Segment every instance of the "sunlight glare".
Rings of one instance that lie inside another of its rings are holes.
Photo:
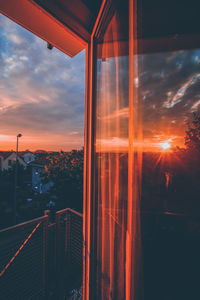
[[[169,150],[171,147],[170,140],[169,140],[159,143],[159,145],[162,149],[162,150],[166,151],[164,150]]]

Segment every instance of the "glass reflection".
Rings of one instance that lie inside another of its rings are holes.
[[[142,55],[142,71],[139,78],[140,86],[139,98],[143,106],[143,159],[142,182],[142,197],[141,201],[142,215],[143,265],[145,299],[197,299],[200,295],[196,283],[199,277],[198,272],[200,265],[199,255],[196,254],[200,251],[199,232],[200,225],[198,218],[200,211],[199,195],[200,191],[200,99],[200,77],[199,73],[200,57],[200,49],[195,49]]]
[[[151,44],[151,51],[135,55],[131,66],[130,58],[128,54],[128,8],[124,6],[124,10],[117,10],[103,36],[98,42],[97,51],[96,128],[96,192],[97,214],[97,284],[96,299],[159,300],[200,299],[200,293],[198,286],[200,263],[199,255],[200,249],[200,224],[199,220],[200,206],[199,197],[200,191],[200,49],[178,50],[171,46],[172,39],[166,42],[168,49],[176,49],[171,51],[156,52],[156,46],[162,44],[159,40],[154,41],[154,52]],[[133,66],[132,83],[129,77]],[[140,40],[139,43],[147,45],[147,41]],[[131,98],[130,84],[133,89],[133,97]]]
[[[199,185],[195,185],[198,181],[196,174],[199,158],[199,114],[200,102],[199,98],[200,88],[199,84],[200,80],[199,66],[200,62],[200,50],[186,50],[163,53],[157,53],[142,56],[142,71],[140,75],[141,87],[140,100],[143,104],[143,134],[144,138],[143,145],[143,209],[148,210],[154,209],[188,214],[197,212]]]
[[[99,42],[98,46],[97,75],[96,129],[96,198],[98,215],[97,222],[97,284],[96,299],[111,299],[120,300],[124,299],[125,281],[125,247],[126,217],[128,170],[127,163],[129,110],[128,104],[129,100],[128,94],[129,88],[129,73],[128,42],[124,43],[122,48],[118,42],[124,35],[128,33],[128,10],[125,8],[126,14],[117,11],[113,17],[103,37]]]

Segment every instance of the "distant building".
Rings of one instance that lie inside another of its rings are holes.
[[[39,193],[42,194],[46,193],[53,185],[53,183],[52,182],[42,183],[43,178],[44,180],[45,172],[45,165],[41,164],[41,162],[34,160],[36,161],[31,162],[30,164],[32,175],[32,188],[34,191]]]
[[[42,179],[44,178],[45,174],[45,164],[42,164],[41,161],[37,161],[35,155],[30,151],[26,151],[24,152],[20,152],[18,155],[18,163],[26,169],[28,167],[30,168],[31,176],[31,185],[33,190],[41,194],[46,193],[50,188],[53,184],[52,182],[42,183]],[[9,152],[3,151],[1,152],[0,153],[0,169],[1,171],[8,170],[16,163],[16,152],[13,151]]]
[[[36,159],[36,157],[32,152],[27,150],[28,151],[22,152],[21,151],[20,155],[27,164],[31,163],[32,162]]]
[[[13,166],[16,162],[16,152],[12,152],[14,151],[10,152],[0,152],[0,170],[2,170],[0,171],[7,170]],[[24,167],[25,169],[27,166],[27,164],[22,157],[18,155],[18,163]]]

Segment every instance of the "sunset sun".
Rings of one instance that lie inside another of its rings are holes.
[[[162,149],[164,151],[168,150],[172,147],[171,146],[170,140],[165,140],[167,141],[164,141],[160,143],[159,144],[159,145]]]

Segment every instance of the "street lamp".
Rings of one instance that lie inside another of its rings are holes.
[[[16,224],[17,208],[16,210],[17,206],[16,208],[17,191],[17,183],[18,179],[17,181],[18,177],[17,179],[18,173],[18,142],[19,138],[23,135],[20,133],[17,135],[16,150],[16,159],[15,174],[14,189],[14,195],[13,208],[14,220],[14,224]]]

